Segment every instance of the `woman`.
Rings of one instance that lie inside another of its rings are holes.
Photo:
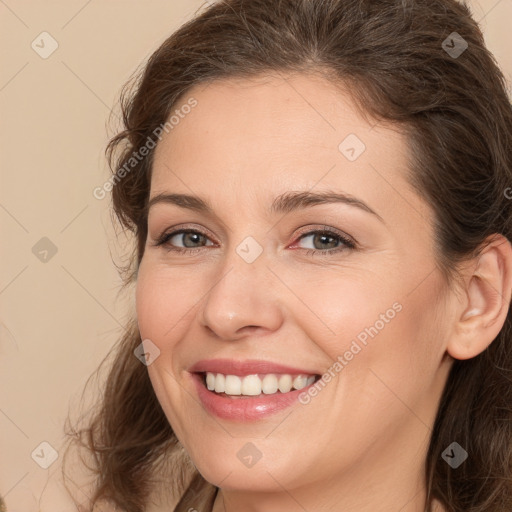
[[[111,190],[116,217],[137,237],[132,267],[127,268],[126,284],[136,283],[136,316],[120,341],[100,405],[90,426],[78,438],[93,455],[97,477],[90,504],[124,511],[161,510],[190,511],[396,511],[495,512],[512,510],[511,395],[512,351],[510,301],[512,285],[511,203],[507,189],[512,186],[512,112],[503,77],[467,7],[453,0],[422,2],[410,0],[228,0],[215,3],[168,38],[150,59],[130,94],[122,96],[125,127],[108,145],[113,177],[94,192],[97,197]]]

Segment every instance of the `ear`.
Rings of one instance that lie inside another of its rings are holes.
[[[463,360],[475,357],[486,349],[497,336],[504,324],[508,313],[512,291],[512,247],[508,239],[501,235],[495,234],[484,242],[482,252],[470,262],[469,269],[465,273],[464,280],[463,299],[457,309],[456,324],[447,345],[447,352],[455,359]]]

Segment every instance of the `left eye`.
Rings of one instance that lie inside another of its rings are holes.
[[[311,249],[314,251],[320,250],[320,251],[328,249],[339,249],[340,245],[349,248],[354,248],[355,244],[350,239],[332,231],[314,231],[303,234],[298,240],[304,240],[310,237],[313,245]]]

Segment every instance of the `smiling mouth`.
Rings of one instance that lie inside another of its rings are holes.
[[[246,376],[229,375],[213,372],[200,372],[201,381],[208,390],[217,395],[232,398],[237,398],[264,397],[264,396],[285,394],[303,389],[313,384],[322,377],[317,374],[310,375],[304,374],[281,374],[273,373],[244,375]]]

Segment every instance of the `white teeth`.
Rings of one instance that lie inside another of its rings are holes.
[[[215,384],[214,388],[215,392],[220,393],[224,392],[225,390],[225,376],[221,374],[218,374],[215,378]]]
[[[211,373],[207,373],[206,378],[206,382],[208,390],[210,390],[210,391],[215,389],[215,383],[216,379],[214,374]]]
[[[262,386],[262,382],[260,378],[256,375],[248,375],[243,378],[242,383],[241,394],[246,395],[253,396],[261,394]]]
[[[224,393],[231,395],[240,395],[241,393],[242,382],[239,376],[231,375],[227,375],[225,378],[225,386]]]
[[[302,375],[298,375],[293,381],[293,388],[299,390],[307,386],[307,376]],[[314,382],[314,377],[312,377],[312,378]]]
[[[225,374],[206,372],[206,385],[208,390],[229,395],[234,395],[257,396],[262,394],[274,394],[278,392],[285,393],[289,392],[293,389],[299,390],[315,382],[315,376],[301,375],[293,376],[289,374],[266,374],[261,379],[259,375],[254,374],[241,377],[234,375],[223,375]]]
[[[292,378],[290,375],[282,375],[279,379],[279,389],[281,393],[285,393],[290,391],[293,385]]]
[[[263,378],[262,383],[262,390],[264,394],[273,394],[277,392],[278,388],[278,380],[276,376],[272,374],[268,374]]]

